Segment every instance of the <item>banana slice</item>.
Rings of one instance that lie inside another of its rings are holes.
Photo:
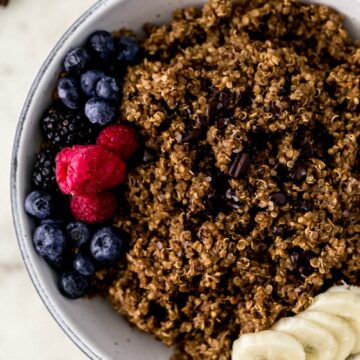
[[[232,360],[305,360],[305,353],[301,344],[291,336],[284,333],[271,330],[266,330],[261,332],[242,335],[242,336],[233,343],[232,356]]]
[[[355,343],[352,354],[360,353],[360,296],[354,293],[338,291],[328,292],[321,294],[314,298],[314,302],[307,310],[314,311],[318,311],[333,314],[345,320],[349,323],[353,330],[356,338]]]
[[[339,286],[334,286],[330,288],[329,288],[327,292],[332,293],[336,293],[340,292],[351,293],[358,295],[360,295],[360,287],[356,286],[348,285],[337,285]]]
[[[360,354],[356,354],[358,355],[353,355],[347,358],[346,360],[360,360]]]
[[[297,315],[298,317],[312,321],[323,327],[329,331],[335,338],[337,342],[338,347],[338,351],[334,359],[337,360],[343,360],[347,358],[351,353],[354,347],[355,341],[355,334],[353,330],[348,322],[335,315],[330,314],[318,311],[305,311]]]
[[[334,360],[338,350],[338,346],[335,337],[326,329],[312,321],[298,317],[287,317],[279,320],[273,327],[274,330],[280,331],[290,335],[300,342],[304,349],[306,356],[306,360]]]

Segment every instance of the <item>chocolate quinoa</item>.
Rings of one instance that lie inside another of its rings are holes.
[[[359,102],[360,46],[348,36],[341,16],[326,6],[306,5],[290,0],[255,0],[232,3],[228,0],[211,0],[201,10],[193,8],[175,11],[171,24],[160,26],[147,25],[143,46],[147,55],[141,63],[130,68],[124,78],[121,117],[135,124],[145,142],[144,161],[129,173],[126,194],[127,208],[116,217],[115,224],[130,235],[130,244],[125,263],[104,291],[117,311],[125,316],[132,325],[177,348],[174,359],[230,359],[231,343],[241,334],[269,328],[278,318],[300,312],[308,306],[315,295],[343,280],[354,285],[360,285],[360,231],[359,214],[360,196],[359,171],[360,107]]]

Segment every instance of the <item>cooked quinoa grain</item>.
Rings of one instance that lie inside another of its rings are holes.
[[[176,345],[175,359],[230,359],[231,344],[240,334],[267,329],[279,318],[300,312],[310,304],[314,295],[341,281],[360,286],[360,225],[359,221],[360,189],[359,177],[360,115],[360,46],[347,35],[341,15],[324,6],[306,5],[290,0],[253,0],[234,3],[228,0],[210,0],[201,10],[193,8],[175,11],[172,23],[162,26],[145,25],[146,37],[142,43],[147,57],[139,64],[129,68],[124,80],[121,117],[134,124],[141,134],[145,148],[143,161],[129,173],[126,190],[126,206],[116,218],[115,224],[129,234],[130,245],[125,262],[105,291],[115,308],[140,330],[153,334],[167,345]]]

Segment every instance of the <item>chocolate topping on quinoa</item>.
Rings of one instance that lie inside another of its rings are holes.
[[[139,329],[152,334],[168,345],[177,345],[176,359],[230,359],[231,344],[240,334],[267,329],[279,318],[297,313],[307,307],[314,296],[339,279],[360,286],[359,206],[360,200],[358,145],[360,133],[359,108],[360,48],[345,31],[342,16],[322,5],[305,5],[292,0],[259,0],[232,2],[228,0],[211,0],[201,9],[176,10],[171,23],[161,26],[147,25],[143,46],[147,55],[143,61],[129,69],[124,79],[121,108],[122,119],[135,123],[152,155],[129,173],[126,194],[128,212],[118,214],[115,224],[130,235],[130,243],[126,262],[106,291],[114,307]]]

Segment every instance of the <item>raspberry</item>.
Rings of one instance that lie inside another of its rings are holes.
[[[56,180],[60,189],[64,194],[69,195],[71,194],[70,188],[68,187],[67,180],[66,182],[67,176],[68,166],[70,162],[71,156],[73,150],[70,148],[66,147],[61,150],[56,156]]]
[[[125,125],[119,125],[115,124],[117,125],[112,125],[105,128],[101,131],[97,139],[97,144],[120,156],[123,160],[127,160],[130,156],[134,154],[139,147],[136,131],[132,127]]]
[[[113,217],[117,209],[117,200],[114,192],[109,191],[101,193],[86,195],[76,195],[71,199],[71,203],[70,205],[72,214],[74,215],[75,219],[88,223],[100,223],[110,219]]]
[[[96,193],[105,190],[113,188],[124,182],[126,167],[123,161],[112,153],[102,147],[95,145],[86,145],[84,146],[75,146],[71,148],[65,148],[56,156],[56,178],[61,191],[66,194],[74,194],[78,195]]]

